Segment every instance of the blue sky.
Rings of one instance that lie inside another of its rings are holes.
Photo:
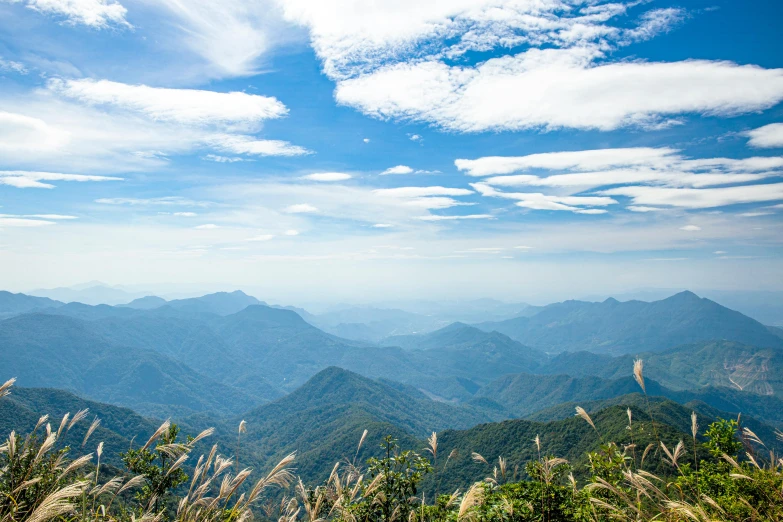
[[[15,290],[70,285],[89,280],[151,288],[171,284],[248,289],[279,299],[387,300],[394,297],[497,297],[507,299],[551,299],[648,287],[783,289],[781,257],[783,236],[783,39],[779,31],[783,8],[779,2],[697,1],[614,2],[565,0],[459,0],[441,1],[273,0],[208,2],[200,0],[0,0],[0,269],[5,287]]]

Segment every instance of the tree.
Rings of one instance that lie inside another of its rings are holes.
[[[165,510],[165,499],[176,488],[187,481],[189,477],[181,468],[189,449],[187,445],[177,441],[179,427],[175,424],[164,424],[159,431],[159,442],[153,450],[149,449],[150,443],[139,449],[132,449],[120,455],[129,472],[145,477],[145,484],[135,497],[145,510],[152,508],[155,513],[160,513],[161,505]],[[188,444],[194,440],[189,437]]]

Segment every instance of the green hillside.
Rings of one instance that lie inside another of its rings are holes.
[[[42,415],[49,415],[48,421],[56,431],[64,415],[69,412],[71,420],[78,411],[89,409],[88,415],[69,430],[67,435],[60,444],[69,446],[76,451],[94,452],[99,442],[103,442],[109,463],[115,466],[122,466],[118,455],[129,448],[133,439],[144,441],[157,429],[159,423],[147,419],[128,409],[83,399],[66,391],[42,388],[30,388],[14,387],[11,395],[0,400],[0,432],[5,436],[13,430],[22,434],[30,433]],[[88,440],[84,450],[80,450],[87,431],[96,417],[100,419],[100,424]]]
[[[645,374],[668,388],[677,390],[694,389],[707,386],[716,386],[751,392],[761,395],[783,395],[783,349],[758,347],[731,341],[708,341],[673,347],[659,352],[638,353],[635,357],[630,355],[615,357],[593,354],[587,352],[563,353],[552,359],[540,371],[544,373],[563,373],[576,376],[592,375],[611,379],[627,375],[636,357],[644,359]]]
[[[634,379],[628,376],[615,379],[606,379],[592,376],[576,377],[565,375],[545,375],[515,374],[502,377],[480,389],[471,403],[488,399],[498,404],[518,417],[527,417],[536,412],[553,408],[557,410],[563,404],[568,405],[564,411],[571,407],[574,401],[588,402],[597,401],[604,406],[614,404],[611,400],[641,391]],[[735,415],[740,412],[752,416],[776,426],[783,426],[783,401],[775,396],[768,396],[727,388],[710,386],[686,390],[674,390],[663,386],[651,378],[645,378],[648,395],[665,397],[681,404],[698,401],[717,409]],[[626,367],[625,375],[629,373]]]

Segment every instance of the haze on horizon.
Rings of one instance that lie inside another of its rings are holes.
[[[775,21],[783,19],[781,3],[763,2],[751,9],[739,2],[616,2],[469,0],[449,2],[381,1],[362,9],[346,0],[259,0],[248,2],[105,0],[0,1],[0,287],[19,292],[76,285],[93,280],[166,294],[241,289],[261,299],[290,304],[306,302],[378,302],[491,298],[540,304],[571,298],[628,294],[641,290],[783,291],[783,38]]]

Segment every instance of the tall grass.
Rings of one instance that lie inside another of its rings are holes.
[[[500,456],[492,463],[475,451],[471,460],[486,466],[486,477],[446,495],[439,491],[444,473],[457,456],[454,449],[444,461],[438,433],[432,433],[421,452],[429,456],[431,464],[415,452],[403,452],[386,438],[386,457],[362,463],[359,456],[369,434],[364,430],[352,459],[336,463],[325,482],[312,488],[293,473],[294,454],[287,455],[260,478],[252,479],[252,469],[240,467],[238,458],[246,425],[243,420],[237,431],[236,457],[222,455],[215,444],[193,466],[189,463],[197,443],[213,435],[211,428],[184,443],[172,439],[172,424],[166,420],[137,451],[161,456],[160,473],[171,475],[187,469],[188,481],[172,492],[151,488],[152,478],[144,474],[120,474],[106,478],[103,441],[93,451],[74,458],[63,442],[74,427],[87,421],[87,409],[51,422],[48,416],[41,417],[32,431],[24,436],[12,431],[0,447],[0,522],[166,522],[219,522],[261,520],[322,522],[327,521],[353,522],[568,521],[693,521],[783,521],[783,460],[770,451],[768,457],[757,454],[767,449],[763,441],[748,428],[741,429],[744,453],[737,441],[738,422],[715,423],[707,429],[707,439],[700,435],[696,412],[691,415],[690,437],[668,446],[661,438],[647,397],[641,360],[634,363],[633,374],[643,391],[656,442],[647,446],[638,462],[636,456],[635,428],[642,434],[643,423],[635,422],[630,408],[627,417],[631,443],[622,448],[601,432],[602,417],[593,418],[580,406],[575,411],[599,437],[601,449],[590,453],[581,485],[567,459],[545,454],[539,435],[532,441],[538,458],[526,465],[527,480],[509,476],[510,459]],[[435,497],[428,500],[418,488],[424,475],[434,473]],[[96,418],[87,427],[80,447],[85,448],[99,431],[100,420]],[[0,386],[0,399],[12,392],[13,379]],[[652,464],[645,461],[652,450],[660,450],[660,458]]]

